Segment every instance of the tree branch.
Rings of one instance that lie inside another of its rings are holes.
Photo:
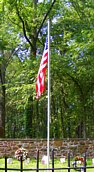
[[[57,0],[54,0],[51,5],[46,14],[39,28],[37,33],[36,38],[38,38],[39,32],[40,34],[41,28],[42,28],[44,23],[50,12],[56,1]]]
[[[33,46],[31,42],[27,36],[25,28],[25,24],[24,21],[20,15],[17,5],[16,4],[16,8],[17,14],[21,22],[23,27],[23,31],[25,38],[30,45],[33,50]]]

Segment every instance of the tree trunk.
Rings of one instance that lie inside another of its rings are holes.
[[[4,138],[5,136],[5,84],[4,86],[5,82],[5,68],[3,62],[0,66],[0,138]]]
[[[33,136],[33,129],[32,125],[33,115],[33,98],[31,95],[28,99],[28,104],[26,108],[26,135],[27,137],[32,138]]]

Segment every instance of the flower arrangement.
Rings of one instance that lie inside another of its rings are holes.
[[[74,162],[73,160],[72,164],[75,169],[75,171],[82,171],[83,169],[84,163],[86,163],[87,166],[87,163],[85,161],[84,157],[77,156],[74,158]],[[79,169],[79,167],[80,167],[80,168]]]
[[[74,160],[77,161],[81,161],[82,164],[84,161],[84,157],[76,156]]]
[[[27,150],[23,148],[20,148],[16,150],[15,154],[15,158],[20,161],[22,157],[23,162],[26,158],[27,160],[28,154]]]

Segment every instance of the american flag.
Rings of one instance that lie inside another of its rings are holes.
[[[43,93],[45,89],[45,83],[46,75],[46,71],[48,59],[48,38],[46,38],[46,41],[44,50],[41,61],[40,66],[37,77],[36,86],[36,98],[38,99]]]

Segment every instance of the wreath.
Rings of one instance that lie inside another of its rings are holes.
[[[27,160],[28,154],[27,150],[23,148],[18,148],[20,149],[16,150],[15,154],[15,158],[20,161],[21,161],[21,157],[23,162],[26,158]]]

